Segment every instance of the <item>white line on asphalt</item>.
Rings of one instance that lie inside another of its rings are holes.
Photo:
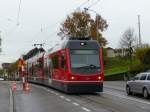
[[[60,98],[64,99],[65,97],[64,96],[60,96]]]
[[[13,94],[11,88],[9,92],[10,92],[10,112],[14,112],[14,108],[13,99]]]
[[[71,103],[76,106],[79,106],[79,104],[75,102]]]
[[[52,91],[50,91],[48,92],[52,93]]]
[[[72,101],[70,99],[66,98],[65,100],[69,102]]]
[[[57,93],[55,93],[55,95],[60,95]]]
[[[133,98],[125,96],[115,93],[108,91],[107,91],[103,92],[103,93],[115,96],[125,99],[138,102],[141,103],[147,104],[150,105],[150,102],[148,102],[140,100]]]
[[[87,112],[91,112],[92,111],[86,108],[87,107],[83,107],[81,108]]]
[[[54,91],[52,91],[50,92],[54,94]]]
[[[56,92],[53,93],[56,95],[58,95],[58,93]]]

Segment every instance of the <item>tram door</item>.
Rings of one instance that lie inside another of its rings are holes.
[[[61,78],[62,80],[66,79],[65,70],[66,72],[66,58],[65,53],[62,53],[60,57],[60,64]]]
[[[47,58],[48,68],[48,81],[50,85],[52,82],[52,71],[53,69],[52,62],[51,58]]]

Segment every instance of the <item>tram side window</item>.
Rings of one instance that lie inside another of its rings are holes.
[[[34,68],[34,64],[32,64],[32,71],[31,69],[32,73],[33,77],[34,75],[34,70],[35,72]]]
[[[58,55],[56,55],[52,57],[52,64],[54,69],[56,69],[60,66],[59,65]]]
[[[44,67],[45,75],[48,76],[48,68],[47,59],[44,64]]]
[[[149,80],[150,82],[150,73],[147,78],[147,80]]]
[[[42,60],[38,60],[37,62],[37,66],[38,68],[42,68],[43,67],[43,63]]]
[[[48,69],[49,77],[51,77],[52,73],[53,66],[52,65],[52,61],[49,57],[48,60]]]
[[[28,72],[29,70],[30,75],[32,75],[32,64],[30,64],[28,70],[29,68]]]
[[[61,68],[67,69],[66,68],[66,63],[65,56],[63,54],[61,57]]]

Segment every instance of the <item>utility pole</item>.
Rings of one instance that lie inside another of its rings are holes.
[[[139,47],[143,47],[142,46],[141,33],[141,24],[140,19],[140,15],[138,15],[138,24],[139,36]]]
[[[96,28],[97,31],[96,32],[97,37],[97,41],[100,41],[98,39],[99,35],[98,24],[98,13],[96,13],[96,25],[97,23]]]

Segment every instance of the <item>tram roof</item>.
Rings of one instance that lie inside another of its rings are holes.
[[[80,47],[85,45],[88,46],[86,45],[90,46],[87,48],[92,49],[100,48],[101,47],[99,43],[95,40],[66,40],[64,41],[59,44],[57,44],[53,47],[49,49],[48,50],[46,53],[46,54],[53,53],[57,51],[62,49],[69,48],[73,49],[82,48]]]
[[[31,63],[34,62],[39,59],[43,57],[45,53],[46,52],[42,52],[40,53],[39,53],[32,57],[26,60],[26,61]]]

